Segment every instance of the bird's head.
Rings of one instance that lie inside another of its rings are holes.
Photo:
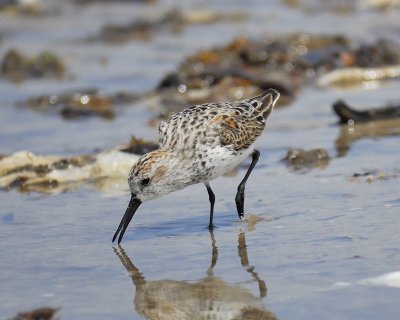
[[[172,191],[171,188],[171,178],[168,174],[169,170],[174,164],[174,159],[168,151],[157,150],[148,153],[139,158],[137,162],[133,165],[128,178],[128,182],[132,196],[133,196],[142,202],[156,198],[157,198]]]
[[[128,182],[131,193],[131,198],[127,209],[113,238],[114,242],[119,233],[118,244],[122,239],[123,235],[138,207],[144,202],[161,196],[180,189],[186,186],[182,179],[183,174],[180,174],[181,162],[173,155],[169,151],[157,150],[148,153],[139,158],[137,162],[133,166],[129,174]],[[174,172],[173,176],[169,172]]]

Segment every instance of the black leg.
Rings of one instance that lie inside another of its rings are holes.
[[[208,182],[206,182],[205,185],[207,189],[209,197],[210,205],[210,214],[209,229],[213,229],[214,228],[213,223],[214,203],[215,205],[215,196]]]
[[[254,150],[252,154],[252,160],[251,164],[246,173],[245,176],[241,182],[238,187],[237,192],[235,199],[238,215],[240,219],[244,216],[244,195],[245,187],[247,180],[256,164],[260,156],[260,152],[258,150]]]

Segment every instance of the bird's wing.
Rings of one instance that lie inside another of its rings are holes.
[[[159,146],[162,150],[165,143],[165,138],[168,126],[168,122],[162,121],[161,121],[158,128],[159,140]]]
[[[220,140],[219,134],[222,126],[228,126],[235,127],[236,121],[234,116],[235,110],[231,109],[229,104],[219,103],[207,103],[209,104],[198,105],[188,108],[174,115],[167,122],[162,122],[159,127],[159,141],[160,149],[178,151],[194,150],[200,146],[209,145],[209,146],[218,145]]]
[[[254,143],[256,139],[260,136],[266,125],[266,120],[270,114],[276,102],[279,98],[279,93],[273,89],[269,89],[262,94],[252,98],[240,101],[234,102],[231,105],[231,109],[235,111],[233,115],[221,119],[220,128],[220,140],[222,145],[228,145],[232,146],[234,150],[239,150],[247,148]]]
[[[252,113],[240,113],[238,110],[232,109],[235,110],[231,115],[222,114],[217,116],[209,123],[216,128],[217,127],[220,144],[224,146],[231,146],[235,150],[239,150],[247,148],[254,143],[258,136],[260,136],[265,126],[265,121],[261,121],[261,118],[254,117]]]
[[[178,151],[194,150],[202,146],[214,146],[218,145],[229,146],[235,150],[239,150],[247,148],[260,136],[265,126],[265,121],[279,96],[278,92],[268,90],[262,95],[246,100],[229,103],[208,103],[191,107],[184,110],[174,115],[166,122],[162,122],[159,127],[159,139],[160,149]]]

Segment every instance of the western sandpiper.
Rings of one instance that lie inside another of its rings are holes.
[[[239,219],[244,216],[244,194],[246,182],[260,156],[260,152],[254,149],[254,143],[264,130],[267,119],[280,95],[275,89],[269,89],[261,95],[249,99],[227,103],[207,103],[190,107],[174,115],[166,122],[161,122],[159,129],[159,149],[143,155],[133,166],[129,174],[128,181],[131,193],[131,198],[127,209],[113,237],[113,243],[118,236],[119,244],[134,214],[141,203],[184,188],[190,185],[198,183],[204,183],[208,191],[210,207],[209,229],[213,228],[213,217],[215,196],[208,182],[228,172],[252,154],[252,162],[237,189],[235,200]]]

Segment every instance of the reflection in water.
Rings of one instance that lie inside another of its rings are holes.
[[[365,138],[374,138],[386,136],[393,136],[400,135],[400,119],[395,119],[391,120],[384,120],[374,121],[367,123],[360,123],[343,125],[341,126],[339,135],[335,141],[335,147],[339,157],[346,156],[351,144],[360,139]]]
[[[196,282],[169,280],[159,280],[147,281],[144,276],[127,255],[121,245],[113,249],[130,275],[136,290],[134,301],[134,306],[138,314],[148,319],[161,319],[165,320],[172,319],[176,320],[185,319],[192,320],[203,319],[268,320],[277,320],[276,316],[264,307],[262,298],[266,296],[267,290],[266,284],[249,264],[246,245],[245,232],[240,232],[238,239],[238,254],[240,258],[242,267],[248,272],[258,284],[259,290],[259,297],[255,296],[247,290],[236,285],[228,283],[214,275],[214,270],[218,257],[218,250],[213,233],[210,231],[212,247],[211,262],[205,277]]]

